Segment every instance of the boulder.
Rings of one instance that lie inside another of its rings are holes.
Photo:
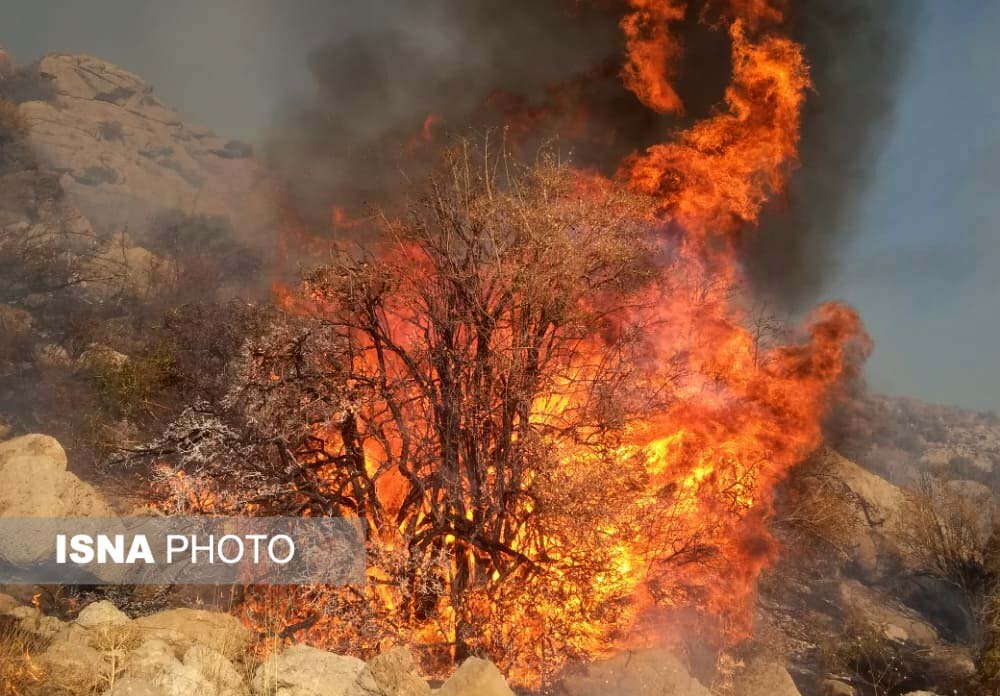
[[[130,676],[147,680],[153,680],[163,673],[172,665],[179,661],[172,646],[164,641],[155,638],[146,640],[133,651],[129,655],[125,663],[126,673]]]
[[[60,641],[52,645],[38,656],[38,662],[46,671],[46,686],[55,693],[62,689],[71,693],[89,693],[99,683],[107,668],[101,653],[84,643],[75,643]]]
[[[166,696],[219,696],[215,686],[195,667],[175,661],[168,664],[164,670],[154,679],[153,684],[159,687]]]
[[[921,646],[928,647],[938,645],[939,639],[936,630],[919,615],[887,595],[853,580],[841,582],[838,589],[840,604],[851,614],[860,617],[873,626],[878,627],[886,638],[901,643],[911,643]]]
[[[591,663],[579,673],[566,676],[562,683],[560,693],[566,696],[606,696],[610,694],[634,696],[710,696],[710,692],[689,674],[687,670],[674,654],[664,649],[652,649],[622,653],[608,660]]]
[[[21,605],[15,598],[7,594],[0,593],[0,614],[9,614],[14,609]]]
[[[179,608],[162,611],[152,615],[136,619],[134,623],[144,639],[158,639],[170,645],[176,656],[183,656],[193,645],[200,644],[210,647],[230,659],[244,652],[250,643],[250,632],[236,617],[225,613],[185,608]]]
[[[195,670],[205,678],[220,696],[241,696],[244,689],[244,681],[242,676],[232,664],[220,653],[205,645],[195,645],[187,651],[183,659],[183,664]]]
[[[258,669],[252,683],[253,694],[261,696],[381,696],[381,692],[366,664],[357,658],[337,655],[304,645],[295,645],[279,653],[272,654]],[[491,696],[488,692],[480,696]]]
[[[0,443],[0,517],[71,517],[80,516],[109,517],[112,511],[91,486],[67,471],[67,458],[64,450],[54,438],[39,433],[19,437]]]
[[[34,434],[19,437],[0,443],[0,517],[25,518],[112,517],[112,511],[92,487],[67,470],[66,453],[56,440],[44,435]],[[0,556],[14,563],[29,563],[53,553],[53,539],[27,534],[0,538]]]
[[[35,358],[40,365],[51,368],[64,368],[72,365],[72,361],[68,352],[65,348],[57,344],[50,343],[39,347],[36,353]]]
[[[437,692],[439,696],[514,696],[502,674],[492,662],[474,657],[470,657],[464,661],[458,669],[442,686]]]
[[[800,692],[784,667],[776,663],[763,661],[754,661],[734,679],[733,692],[742,696],[801,696]]]
[[[397,647],[381,654],[369,661],[368,666],[377,684],[386,696],[428,696],[432,693],[430,687],[419,672],[413,657],[409,650],[404,647]]]
[[[848,552],[861,576],[874,581],[881,577],[886,569],[891,568],[897,553],[896,545],[892,541],[892,535],[896,530],[905,498],[903,491],[888,481],[832,451],[824,453],[826,472],[843,484],[854,503],[855,526],[858,531]]]
[[[130,624],[131,619],[117,608],[112,602],[104,600],[89,604],[81,611],[75,620],[76,625],[89,630]]]

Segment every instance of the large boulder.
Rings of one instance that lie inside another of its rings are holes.
[[[134,621],[140,635],[146,640],[157,639],[169,645],[177,657],[181,657],[192,647],[199,644],[210,647],[222,654],[227,660],[243,654],[251,641],[248,629],[235,617],[226,613],[186,608],[177,608],[159,612],[155,614],[139,618]]]
[[[438,692],[438,696],[514,696],[502,674],[492,662],[470,656],[442,686]]]
[[[365,663],[357,658],[337,655],[304,645],[296,645],[268,657],[258,669],[252,682],[253,693],[259,696],[381,696],[382,693]]]
[[[90,630],[99,629],[116,626],[130,625],[131,619],[121,611],[110,601],[102,600],[90,604],[83,608],[75,620],[76,624],[82,628]]]
[[[849,615],[862,619],[870,625],[876,628],[888,639],[900,643],[910,643],[927,648],[939,644],[939,637],[936,630],[921,616],[885,593],[852,580],[840,582],[838,589],[839,603]]]
[[[782,665],[772,662],[757,660],[750,663],[734,680],[733,693],[742,696],[802,696],[788,672]]]
[[[409,650],[404,647],[396,647],[381,654],[369,661],[368,666],[377,684],[386,696],[428,696],[432,693],[430,687],[419,672],[413,657]]]
[[[0,443],[0,517],[15,518],[34,518],[111,517],[113,512],[93,487],[68,471],[66,453],[57,441],[49,436],[34,434],[19,437]],[[0,538],[0,556],[14,563],[29,563],[40,559],[54,552],[54,542],[50,537],[25,534]]]
[[[68,471],[65,451],[55,439],[45,435],[33,434],[19,437],[0,443],[0,517],[73,517],[77,516],[108,517],[112,515],[111,509],[92,487]]]
[[[832,451],[826,451],[823,462],[824,472],[832,480],[838,481],[852,504],[849,509],[854,518],[852,527],[857,530],[846,549],[855,568],[859,575],[871,581],[877,581],[888,572],[892,572],[898,567],[899,551],[895,539],[905,500],[905,494],[899,487]]]
[[[664,649],[645,650],[626,652],[607,660],[592,663],[577,673],[567,675],[562,682],[560,693],[566,696],[607,696],[611,694],[623,696],[710,696],[710,692],[691,675],[675,655]]]

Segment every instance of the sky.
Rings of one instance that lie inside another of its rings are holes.
[[[856,226],[827,295],[845,300],[859,309],[877,346],[866,370],[870,384],[880,391],[985,410],[1000,410],[1000,128],[1000,4],[992,0],[930,1],[923,10],[894,115],[857,216],[846,223]]]
[[[867,368],[868,382],[878,391],[973,408],[1000,410],[1000,169],[1000,2],[993,0],[929,0],[918,18],[910,59],[899,84],[896,109],[882,139],[871,182],[855,216],[841,222],[851,230],[829,230],[851,240],[838,250],[842,258],[821,297],[845,300],[859,309],[877,346]],[[4,0],[0,5],[0,40],[19,61],[27,62],[48,51],[94,54],[135,72],[191,121],[208,125],[224,135],[256,141],[272,121],[277,105],[292,96],[308,93],[312,81],[305,66],[310,52],[324,40],[382,22],[387,0],[175,0],[159,2],[132,0]]]

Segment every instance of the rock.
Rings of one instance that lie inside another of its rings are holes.
[[[879,627],[887,638],[900,643],[907,642],[926,647],[937,645],[939,638],[935,629],[917,614],[881,592],[853,580],[841,582],[839,589],[840,604],[849,612],[864,619],[867,623]]]
[[[258,696],[350,696],[382,696],[379,688],[364,662],[356,658],[337,655],[303,645],[295,645],[279,653],[272,654],[258,669],[252,683],[253,692]],[[491,696],[487,692],[481,696]]]
[[[412,655],[409,650],[404,647],[397,647],[381,654],[369,661],[368,666],[376,682],[386,696],[428,696],[432,693],[430,687],[419,672]]]
[[[218,696],[218,692],[212,683],[194,667],[176,661],[167,665],[165,670],[152,682],[161,689],[166,696]]]
[[[440,696],[514,696],[502,674],[492,662],[474,657],[470,657],[464,661],[458,669],[442,686],[436,693]]]
[[[783,666],[772,662],[758,661],[752,663],[735,678],[733,692],[742,696],[802,696],[787,671]]]
[[[244,681],[242,676],[236,669],[223,655],[209,647],[201,645],[195,645],[187,651],[183,660],[183,664],[196,670],[208,681],[220,696],[240,696],[243,692]]]
[[[183,655],[193,646],[199,644],[213,648],[227,658],[231,659],[245,651],[250,641],[250,633],[237,618],[229,614],[184,608],[179,608],[162,611],[152,615],[138,618],[134,622],[140,633],[146,639],[156,638],[170,645],[177,657]]]
[[[820,692],[821,696],[857,696],[857,691],[850,685],[838,680],[832,679],[825,679],[820,686]]]
[[[114,686],[103,694],[103,696],[167,696],[167,692],[157,685],[153,683],[143,679],[132,677],[127,677],[118,680]]]
[[[77,358],[76,363],[78,367],[91,370],[106,371],[118,370],[125,366],[128,361],[128,356],[101,344],[93,343]]]
[[[125,668],[128,675],[149,680],[154,679],[164,672],[172,665],[178,661],[172,646],[163,640],[153,638],[146,640],[129,655],[125,663]]]
[[[891,483],[834,452],[828,451],[825,455],[827,472],[844,484],[856,505],[854,510],[855,526],[858,530],[849,553],[854,564],[863,577],[869,580],[877,580],[891,564],[897,553],[896,545],[888,538],[895,530],[905,499],[903,491]]]
[[[193,214],[223,215],[232,218],[235,229],[260,230],[274,217],[263,167],[252,156],[252,149],[247,144],[214,136],[210,131],[185,123],[177,112],[158,99],[151,86],[132,73],[91,55],[49,54],[38,63],[35,74],[48,76],[51,98],[22,103],[21,110],[28,127],[28,140],[44,168],[65,173],[61,180],[69,200],[106,234],[127,228],[140,237],[157,213],[167,209],[182,209]]]
[[[75,517],[112,517],[112,511],[92,487],[68,471],[65,452],[56,440],[44,435],[34,434],[19,437],[0,443],[0,517],[39,517],[52,518]],[[52,551],[54,542],[50,539],[37,539],[28,534],[17,538],[0,538],[0,555],[12,562],[29,562],[44,557]]]
[[[38,661],[46,671],[46,687],[56,693],[60,688],[73,693],[89,693],[98,683],[106,667],[102,655],[96,650],[85,644],[62,641],[55,643],[38,656]]]
[[[117,608],[112,602],[104,600],[89,604],[80,612],[74,622],[79,626],[86,629],[93,629],[130,624],[131,619]]]
[[[19,602],[8,594],[0,593],[0,614],[8,614],[14,609],[21,605]]]
[[[608,660],[593,663],[585,667],[582,673],[569,675],[563,681],[560,692],[566,696],[606,696],[613,694],[636,696],[710,696],[710,692],[688,673],[676,656],[664,649],[653,649],[623,653]]]

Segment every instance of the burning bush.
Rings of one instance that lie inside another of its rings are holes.
[[[716,617],[723,632],[743,632],[753,581],[774,550],[763,524],[768,508],[767,482],[806,455],[820,441],[817,413],[826,389],[847,367],[844,345],[857,329],[853,314],[827,307],[811,326],[812,343],[793,347],[761,346],[757,334],[722,320],[732,296],[703,276],[676,247],[659,238],[648,200],[547,158],[532,168],[461,145],[402,220],[385,219],[382,247],[340,257],[309,275],[301,289],[283,294],[284,315],[246,346],[237,382],[220,406],[196,405],[140,455],[160,461],[160,489],[172,509],[302,515],[360,515],[370,520],[369,583],[364,591],[317,588],[251,600],[247,611],[274,616],[276,602],[285,608],[284,638],[301,634],[336,650],[372,653],[389,641],[423,646],[431,666],[471,652],[488,654],[518,680],[534,684],[570,659],[598,655],[618,644],[652,637],[639,624],[652,608],[694,605]]]

